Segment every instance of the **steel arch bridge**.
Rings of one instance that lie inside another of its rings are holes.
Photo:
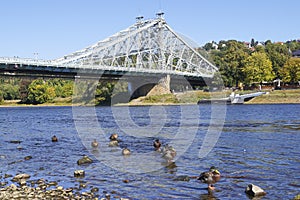
[[[119,32],[95,44],[75,52],[54,60],[23,59],[21,58],[0,58],[0,72],[5,73],[15,73],[19,71],[25,73],[54,73],[75,74],[78,72],[90,74],[116,74],[120,75],[128,73],[134,76],[143,76],[159,74],[162,75],[171,75],[188,77],[193,78],[212,78],[218,69],[198,52],[191,44],[180,35],[175,32],[166,22],[163,17],[163,13],[159,13],[155,19],[145,20],[141,17],[138,17],[136,23],[126,29]]]

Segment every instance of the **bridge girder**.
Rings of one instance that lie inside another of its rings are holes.
[[[57,59],[53,61],[58,65],[75,66],[92,66],[95,68],[112,67],[122,69],[126,71],[142,71],[150,73],[153,71],[168,74],[199,77],[206,77],[211,78],[218,69],[206,59],[178,34],[170,28],[170,27],[162,17],[150,20],[139,20],[133,25],[124,30],[113,35],[88,47]]]

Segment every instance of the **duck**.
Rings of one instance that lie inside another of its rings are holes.
[[[117,141],[118,135],[119,134],[114,133],[110,135],[109,139],[112,141]]]
[[[58,138],[54,135],[55,136],[52,136],[51,140],[52,138],[52,142],[58,142]]]
[[[95,138],[91,143],[91,145],[93,148],[97,148],[99,145],[99,144]]]
[[[221,173],[216,169],[217,168],[213,166],[211,167],[210,167],[209,171],[203,172],[199,175],[198,180],[199,180],[203,183],[209,184],[208,185],[208,190],[211,191],[212,191],[216,188],[212,185],[219,181],[221,177]]]
[[[163,147],[162,152],[162,157],[166,159],[168,163],[172,161],[175,157],[177,153],[176,152],[175,148],[167,144]]]
[[[115,147],[119,146],[119,144],[117,140],[113,140],[109,142],[108,146],[111,147]]]
[[[119,134],[114,133],[112,134],[111,134],[109,138],[110,140],[109,145],[107,146],[111,147],[115,147],[119,146],[118,135]]]
[[[161,143],[159,140],[160,139],[155,139],[155,142],[154,140],[153,145],[156,151],[160,151]]]
[[[130,155],[131,153],[131,152],[126,146],[122,151],[122,155]]]

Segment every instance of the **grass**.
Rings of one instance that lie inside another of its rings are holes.
[[[218,98],[227,97],[229,96],[231,92],[230,90],[222,92],[205,92],[198,90],[194,91],[190,91],[181,93],[169,94],[156,95],[152,96],[141,97],[130,102],[129,105],[159,105],[180,104],[197,104],[198,101],[202,99]],[[255,98],[250,101],[246,102],[246,104],[283,104],[300,103],[300,89],[295,89],[293,90],[283,90],[265,91],[269,93]],[[67,98],[56,98],[52,103],[39,104],[39,106],[71,106],[73,105],[71,96]],[[4,101],[0,106],[35,106],[33,105],[23,104],[19,104],[18,99],[13,101]],[[256,91],[240,91],[236,93],[242,94],[249,93]]]
[[[295,89],[293,90],[276,90],[269,92],[269,94],[262,95],[253,99],[247,103],[251,104],[268,104],[275,103],[279,104],[286,103],[286,104],[291,103],[300,103],[300,89]]]

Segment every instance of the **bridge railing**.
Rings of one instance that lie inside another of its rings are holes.
[[[84,73],[85,70],[95,70],[110,71],[124,74],[129,73],[150,74],[155,74],[159,75],[164,74],[168,74],[178,76],[202,77],[203,77],[203,74],[173,70],[163,69],[149,69],[145,68],[127,67],[102,66],[96,65],[64,64],[60,64],[57,62],[52,60],[48,60],[34,59],[29,58],[7,57],[0,57],[0,64],[5,64],[24,66],[22,65],[37,66],[35,67],[42,66],[56,68],[58,68],[76,69],[76,71],[80,73],[80,69]]]
[[[11,64],[19,64],[34,65],[38,66],[41,65],[46,66],[50,66],[54,64],[55,63],[51,60],[34,59],[30,58],[26,58],[12,57],[0,57],[0,63]]]

